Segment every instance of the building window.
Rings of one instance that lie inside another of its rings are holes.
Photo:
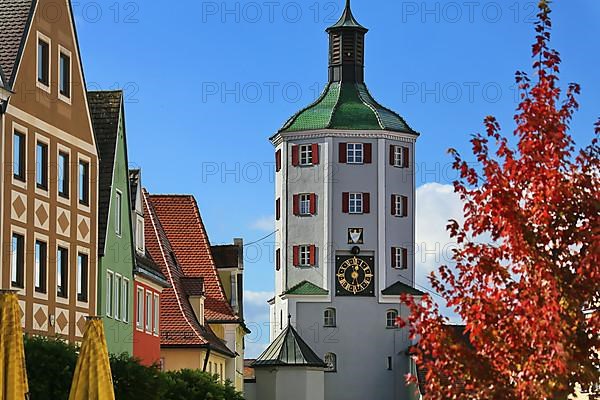
[[[57,296],[63,298],[68,298],[68,251],[66,248],[58,247],[57,254]]]
[[[395,167],[402,168],[409,168],[409,147],[390,145],[390,164]]]
[[[142,253],[143,253],[145,248],[144,227],[144,219],[139,217],[138,217],[136,225],[136,242],[137,250]]]
[[[293,246],[293,265],[297,267],[307,267],[316,265],[316,245],[300,245],[298,246]]]
[[[299,265],[302,266],[309,266],[311,265],[310,260],[310,252],[310,246],[306,245],[302,245],[304,246],[300,246],[299,252],[300,254],[300,261]]]
[[[347,164],[360,164],[364,163],[364,149],[362,143],[347,143]]]
[[[35,256],[35,273],[34,277],[35,281],[35,291],[39,293],[46,293],[47,289],[46,283],[47,279],[47,244],[41,241],[35,241]]]
[[[50,46],[48,42],[38,37],[38,48],[37,59],[38,65],[37,78],[38,82],[47,87],[49,86],[50,70]]]
[[[275,259],[276,271],[279,271],[281,268],[281,251],[280,249],[276,249],[275,254]]]
[[[88,287],[89,265],[89,259],[87,254],[80,253],[78,254],[77,273],[77,297],[78,301],[84,302],[88,302]]]
[[[392,195],[392,215],[399,217],[408,217],[408,196]]]
[[[390,371],[393,369],[393,364],[392,357],[388,356],[387,359],[387,370],[391,370]]]
[[[396,310],[388,310],[386,313],[386,328],[393,329],[394,329],[398,327],[397,323],[398,313]]]
[[[159,334],[159,316],[160,312],[159,301],[159,296],[158,294],[154,294],[154,334],[157,335]]]
[[[13,137],[13,173],[15,178],[24,182],[26,178],[26,170],[25,166],[26,154],[26,139],[25,135],[19,132],[15,131]]]
[[[324,327],[336,327],[336,310],[333,308],[327,308],[324,312]]]
[[[89,169],[89,163],[84,161],[79,160],[79,203],[83,205],[89,205],[90,180]]]
[[[12,238],[11,259],[11,283],[13,287],[24,288],[25,258],[25,253],[24,236],[13,232]]]
[[[305,166],[312,165],[313,162],[312,145],[300,145],[299,147],[300,163],[301,166]]]
[[[106,298],[106,315],[109,317],[113,317],[113,299],[114,275],[111,271],[107,271],[106,282],[106,288],[105,292]]]
[[[122,306],[121,315],[123,322],[129,323],[129,290],[130,282],[127,278],[123,278],[122,291]]]
[[[299,197],[300,215],[309,215],[311,214],[310,210],[311,196],[310,194],[301,194]]]
[[[59,152],[58,159],[58,192],[60,196],[65,198],[69,198],[69,154],[65,152]]]
[[[59,64],[59,87],[60,95],[64,96],[65,98],[70,99],[71,95],[71,58],[67,51],[61,49],[60,53]]]
[[[398,269],[408,269],[408,251],[406,248],[396,247],[392,249],[392,267]]]
[[[37,142],[36,151],[36,183],[37,187],[44,190],[48,190],[48,144],[41,142]]]
[[[122,277],[116,273],[114,276],[114,318],[118,320],[122,318],[121,311],[121,306],[122,298],[121,294],[122,286]]]
[[[148,333],[152,333],[152,315],[153,317],[152,310],[152,293],[148,291],[146,291],[145,302],[145,319],[146,321],[145,328]]]
[[[121,192],[117,190],[116,192],[115,205],[115,212],[114,216],[115,220],[115,231],[118,236],[121,236],[122,232],[122,194]]]
[[[137,291],[137,300],[136,325],[138,329],[143,330],[144,326],[144,320],[143,322],[144,312],[144,289],[138,286]]]
[[[349,196],[349,213],[352,214],[362,214],[363,212],[363,193],[350,193]]]
[[[325,372],[337,372],[337,357],[335,353],[326,353],[324,357],[324,361],[326,365],[325,370]]]

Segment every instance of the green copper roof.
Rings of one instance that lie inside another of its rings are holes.
[[[350,0],[347,0],[345,8],[343,13],[339,20],[333,25],[327,29],[328,32],[334,29],[339,28],[356,28],[364,31],[368,30],[362,26],[356,19],[353,15],[350,5]]]
[[[280,133],[327,129],[368,130],[385,130],[401,132],[419,135],[411,129],[401,116],[382,106],[373,98],[364,84],[356,83],[346,83],[334,82],[328,84],[321,96],[312,104],[299,112],[289,119],[280,131]]]
[[[383,290],[382,293],[384,295],[397,295],[406,294],[414,296],[421,296],[425,295],[425,293],[413,287],[399,281],[389,287]]]
[[[291,295],[326,295],[330,292],[320,287],[319,287],[312,283],[307,281],[304,281],[284,292],[284,294]]]

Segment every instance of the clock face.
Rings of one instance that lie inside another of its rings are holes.
[[[339,296],[374,296],[374,282],[375,278],[372,257],[364,257],[352,256],[342,257],[337,257],[336,280],[336,294]]]

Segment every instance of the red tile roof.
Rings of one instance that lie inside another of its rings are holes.
[[[150,198],[159,219],[173,250],[178,263],[179,263],[186,277],[200,277],[204,279],[205,301],[205,315],[208,322],[240,321],[228,302],[223,289],[211,251],[211,246],[195,198],[189,195],[151,195]]]
[[[161,346],[180,346],[187,347],[206,346],[229,356],[235,356],[214,333],[208,325],[202,326],[197,319],[187,297],[184,286],[186,278],[185,272],[178,263],[174,253],[173,248],[157,215],[153,202],[144,189],[145,233],[145,241],[147,250],[166,276],[171,287],[165,289],[161,294],[160,315]]]

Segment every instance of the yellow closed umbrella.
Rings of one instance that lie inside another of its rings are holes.
[[[83,342],[77,362],[70,393],[69,400],[114,400],[114,392],[108,353],[102,320],[100,318],[90,317],[87,322]]]
[[[25,400],[29,390],[26,371],[23,338],[23,332],[21,324],[21,311],[18,302],[18,298],[15,291],[10,291],[2,290],[0,293],[0,400]]]

